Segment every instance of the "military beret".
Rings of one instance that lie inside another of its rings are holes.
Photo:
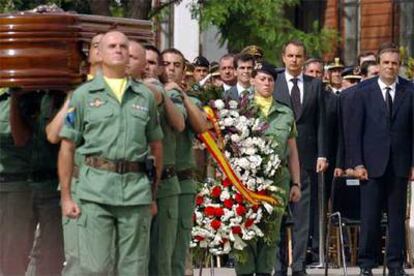
[[[239,53],[244,54],[248,54],[254,56],[255,58],[260,57],[258,58],[263,58],[264,54],[263,50],[259,47],[255,45],[251,45],[246,47]]]
[[[277,78],[278,73],[275,68],[272,64],[265,62],[263,62],[256,66],[253,72],[253,76],[256,76],[257,74],[257,73],[261,72],[266,74],[272,76],[275,81]]]
[[[206,58],[202,56],[199,56],[195,58],[192,64],[196,67],[206,67],[208,68],[210,64],[209,65],[209,61]]]

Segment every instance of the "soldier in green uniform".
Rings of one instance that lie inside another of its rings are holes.
[[[40,225],[36,234],[27,275],[60,275],[63,267],[64,258],[63,247],[63,237],[61,221],[60,194],[57,189],[58,185],[57,164],[58,146],[52,144],[47,141],[46,132],[46,126],[52,119],[64,101],[64,94],[57,92],[42,91],[39,93],[34,93],[33,97],[38,101],[38,110],[32,117],[30,126],[32,142],[31,161],[31,173],[30,182],[32,189],[34,219],[34,223]]]
[[[200,133],[206,130],[208,126],[207,121],[201,109],[201,103],[197,98],[187,95],[179,85],[184,76],[184,66],[179,67],[175,67],[174,74],[169,74],[169,85],[180,92],[187,115],[185,130],[177,134],[176,163],[177,174],[180,186],[180,191],[178,199],[178,219],[176,241],[174,247],[172,259],[172,275],[185,275],[185,262],[190,240],[192,224],[192,218],[195,193],[196,193],[194,176],[195,160],[193,150],[193,143],[196,133]],[[173,53],[173,57],[169,56],[169,62],[178,61],[182,64],[184,61],[182,53]]]
[[[62,221],[64,240],[64,246],[65,264],[63,274],[76,276],[80,274],[78,254],[79,249],[77,239],[78,241],[78,230],[77,220],[66,217],[61,217]],[[69,107],[70,100],[72,93],[68,92],[67,98],[57,114],[55,115],[53,119],[49,121],[46,127],[46,132],[48,141],[53,144],[58,144],[61,140],[59,134],[63,126],[65,117]],[[89,69],[87,76],[87,80],[92,80],[95,74],[100,74],[100,68],[101,64],[100,59],[97,54],[99,43],[103,35],[101,33],[96,35],[91,39],[88,57]],[[76,152],[74,159],[74,167],[72,175],[71,190],[72,198],[75,202],[79,203],[76,193],[80,164],[83,162],[82,156]]]
[[[34,227],[31,190],[28,179],[29,179],[31,162],[30,157],[31,146],[30,139],[30,134],[25,126],[28,122],[30,113],[27,103],[19,97],[15,96],[10,89],[1,89],[0,96],[0,228],[0,275],[24,275],[29,261],[28,257],[33,244]]]
[[[118,275],[148,275],[149,236],[151,217],[151,203],[155,197],[155,193],[162,163],[162,135],[155,101],[151,92],[141,83],[126,78],[126,67],[128,63],[128,39],[121,33],[114,30],[103,35],[99,46],[98,53],[102,60],[102,75],[98,75],[92,80],[79,87],[73,94],[63,128],[60,134],[62,139],[58,165],[60,178],[63,216],[73,219],[77,219],[78,231],[78,257],[80,264],[80,275],[108,275],[113,271]],[[71,181],[73,169],[73,158],[76,149],[84,159],[80,169],[76,192],[79,203],[73,200],[71,190]],[[146,163],[149,147],[155,158],[156,176],[152,184],[146,173]],[[115,259],[112,263],[112,252],[115,252]]]
[[[256,69],[253,73],[253,81],[255,89],[255,94],[253,100],[254,104],[258,106],[262,117],[266,119],[269,124],[266,135],[274,137],[279,144],[275,149],[281,161],[281,170],[274,181],[274,185],[288,191],[290,186],[289,200],[296,203],[300,198],[300,175],[298,155],[296,144],[296,131],[295,122],[292,110],[288,107],[274,100],[272,94],[274,90],[274,83],[277,75],[273,67],[264,63],[260,68]],[[236,269],[237,275],[253,275],[270,276],[276,261],[276,250],[279,239],[278,233],[274,243],[268,244],[261,239],[254,241],[247,241],[248,245],[245,250],[247,254],[247,259],[245,263],[236,263]],[[278,223],[280,227],[282,216],[280,214]],[[286,197],[284,201],[285,206],[287,204],[288,198]]]
[[[165,85],[165,91],[164,104],[159,106],[161,122],[161,126],[165,136],[163,142],[164,158],[163,162],[164,166],[161,178],[161,182],[157,194],[157,213],[154,217],[151,229],[151,253],[149,269],[150,275],[172,275],[172,257],[175,244],[177,230],[178,216],[178,196],[180,192],[180,187],[176,172],[176,134],[184,130],[185,124],[186,113],[180,92],[175,89],[171,89],[171,83],[172,77],[176,72],[176,68],[182,68],[183,64],[182,60],[176,58],[175,49],[167,49],[161,55],[164,65],[165,70],[162,75]]]

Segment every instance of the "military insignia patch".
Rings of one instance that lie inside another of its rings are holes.
[[[67,124],[73,127],[75,122],[75,109],[74,107],[70,107],[67,112],[65,120]]]
[[[99,98],[95,98],[93,101],[89,102],[89,106],[92,107],[99,107],[103,105],[104,103],[105,105],[105,101],[104,101]]]
[[[132,108],[135,110],[147,112],[150,110],[146,107],[138,104],[132,104]]]

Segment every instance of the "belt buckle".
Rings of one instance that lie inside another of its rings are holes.
[[[116,171],[118,174],[122,174],[126,173],[126,163],[123,161],[117,161],[116,164]]]

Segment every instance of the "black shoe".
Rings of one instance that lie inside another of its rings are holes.
[[[373,276],[372,271],[370,268],[361,268],[360,271],[360,276]]]
[[[408,276],[408,275],[404,270],[403,268],[389,268],[388,271],[389,271],[388,274],[390,276]]]
[[[271,276],[271,273],[256,273],[256,276]]]
[[[292,276],[304,276],[308,275],[306,272],[306,270],[303,270],[299,271],[294,271],[292,272]]]
[[[274,274],[274,276],[287,276],[287,271],[276,271]]]

